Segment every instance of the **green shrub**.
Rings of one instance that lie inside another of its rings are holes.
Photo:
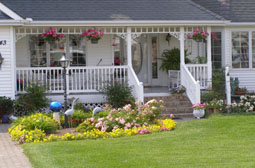
[[[15,126],[19,125],[23,128],[22,129],[30,131],[33,130],[38,129],[44,131],[46,134],[55,133],[59,125],[57,121],[49,117],[45,114],[39,113],[35,113],[37,114],[34,114],[27,116],[20,117],[18,120],[14,122],[12,127],[17,127]]]
[[[120,108],[126,105],[126,104],[130,104],[134,105],[134,101],[135,101],[134,97],[132,95],[132,88],[130,87],[126,84],[121,84],[117,82],[113,83],[115,84],[109,85],[108,85],[100,91],[102,94],[106,95],[106,99],[107,103],[111,105],[115,108]]]
[[[4,96],[5,97],[0,97],[0,117],[1,119],[4,114],[9,114],[13,112],[14,108],[13,109],[14,103],[15,102],[11,99]]]
[[[19,116],[26,115],[32,112],[39,110],[40,108],[47,107],[49,104],[49,100],[46,96],[45,89],[44,87],[33,84],[26,89],[26,93],[19,96],[18,100],[16,102],[17,110],[16,115]],[[22,111],[18,110],[21,108]]]
[[[225,99],[225,74],[224,70],[215,70],[214,72],[213,70],[212,79],[212,90],[217,93],[218,97],[218,99]]]
[[[108,115],[106,117],[94,118],[90,118],[86,119],[83,123],[78,126],[76,130],[78,132],[83,132],[90,131],[96,128],[102,131],[104,131],[111,132],[112,130],[121,129],[137,128],[142,126],[146,126],[150,125],[157,124],[157,119],[162,111],[163,109],[163,101],[158,101],[154,99],[143,105],[139,103],[136,103],[132,110],[130,103],[126,105],[122,108],[114,109],[110,106],[106,106],[104,110],[108,112]]]
[[[81,111],[85,112],[84,104],[82,103],[76,103],[74,107],[74,110],[77,111]]]

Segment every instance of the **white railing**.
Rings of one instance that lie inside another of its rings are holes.
[[[196,81],[200,81],[200,85],[202,89],[204,89],[208,87],[208,81],[209,83],[208,76],[208,65],[206,64],[186,64],[186,66],[191,74],[194,78]]]
[[[169,88],[175,88],[180,86],[181,84],[181,77],[180,70],[168,70],[169,85]]]
[[[192,104],[200,103],[200,86],[199,81],[196,81],[188,69],[185,64],[182,64],[181,67],[181,80],[182,84],[186,89],[186,93]]]
[[[144,102],[144,90],[143,83],[141,82],[139,82],[139,80],[132,67],[130,66],[128,66],[128,78],[129,86],[132,86],[133,88],[133,94],[136,99],[137,100],[143,102]]]
[[[91,67],[71,67],[67,68],[67,93],[88,92],[97,92],[105,86],[116,81],[123,83],[127,83],[128,79],[128,66],[99,66]],[[16,93],[24,93],[27,87],[32,84],[38,84],[46,87],[47,92],[52,93],[63,93],[63,68],[59,67],[28,67],[24,68],[16,68],[17,85]]]

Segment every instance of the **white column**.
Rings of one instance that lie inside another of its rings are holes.
[[[132,67],[132,42],[131,33],[131,29],[129,26],[127,29],[127,40],[126,38],[127,44],[127,64]]]
[[[182,70],[182,65],[185,64],[185,53],[184,38],[184,27],[181,27],[180,30],[180,58],[181,56],[180,61],[180,69],[181,75],[180,73],[181,77],[181,85],[183,85],[183,80],[184,82]]]
[[[181,59],[181,64],[185,64],[185,53],[184,38],[184,27],[181,27],[180,30],[180,54],[181,58],[180,61]]]
[[[208,86],[210,87],[212,83],[211,84],[212,80],[212,69],[211,54],[211,27],[207,27],[207,31],[209,35],[208,34],[207,41],[207,59],[208,75]]]

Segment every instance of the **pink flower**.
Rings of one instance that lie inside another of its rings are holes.
[[[90,122],[94,122],[94,118],[93,117],[88,119]]]
[[[130,123],[126,123],[125,125],[128,129],[129,127],[130,129],[131,125]]]
[[[131,109],[131,105],[129,104],[125,106],[122,108],[126,111],[129,111]]]
[[[191,38],[191,35],[189,34],[188,33],[187,38]]]
[[[146,134],[150,134],[151,132],[151,131],[145,128],[138,130],[138,134],[141,135]]]
[[[101,35],[99,36],[104,36],[104,33],[102,32],[98,33]]]
[[[169,129],[165,127],[161,127],[161,129],[160,127],[161,131],[171,131]]]
[[[174,118],[174,114],[170,114],[170,118]]]
[[[125,121],[122,117],[119,122],[122,124],[125,124]]]

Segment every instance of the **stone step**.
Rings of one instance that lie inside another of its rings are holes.
[[[153,99],[156,99],[157,101],[162,100],[164,101],[164,109],[161,115],[164,116],[170,116],[168,115],[173,114],[178,118],[188,118],[193,117],[192,111],[193,113],[192,105],[187,96],[183,95],[170,95],[172,96],[167,96],[149,97],[145,97],[144,99],[145,103]]]

